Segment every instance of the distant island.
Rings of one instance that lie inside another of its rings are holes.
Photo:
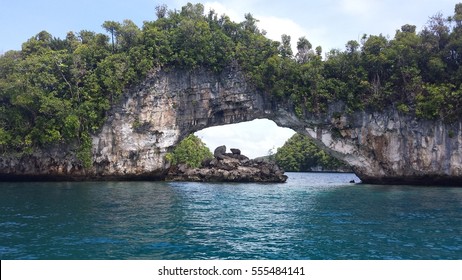
[[[276,153],[269,156],[270,160],[275,161],[280,167],[289,172],[352,172],[352,169],[345,163],[331,156],[320,148],[308,137],[299,133],[296,133],[289,139],[286,142],[282,147],[278,148]]]

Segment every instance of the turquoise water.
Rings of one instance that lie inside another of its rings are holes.
[[[286,184],[261,184],[134,182],[36,183],[0,183],[0,259],[6,259],[462,259],[462,188],[438,187],[376,186],[347,183],[353,179],[358,180],[353,174],[290,173]]]

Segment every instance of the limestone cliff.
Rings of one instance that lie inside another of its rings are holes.
[[[228,68],[219,75],[203,69],[193,71],[177,70],[166,71],[158,69],[152,71],[144,82],[126,92],[122,101],[111,110],[108,118],[100,132],[92,137],[93,165],[85,169],[75,155],[75,147],[55,147],[26,156],[5,155],[0,158],[0,178],[7,179],[140,179],[163,179],[169,166],[164,157],[181,139],[191,133],[207,127],[252,120],[258,117],[264,117],[266,106],[263,95],[257,93],[247,83],[243,73],[235,65]]]
[[[153,72],[143,84],[129,92],[120,106],[116,107],[100,133],[93,138],[94,156],[94,172],[97,176],[108,177],[130,177],[134,176],[155,177],[163,177],[169,165],[165,160],[165,155],[183,138],[191,133],[208,127],[251,120],[263,116],[265,105],[264,98],[249,87],[242,72],[238,70],[237,66],[228,68],[220,76],[202,69],[193,72],[183,71],[174,71],[166,72],[161,70]]]
[[[389,110],[385,112],[360,112],[350,115],[345,115],[333,117],[332,113],[324,124],[320,124],[306,128],[306,132],[322,146],[331,151],[336,157],[344,160],[350,164],[357,175],[365,182],[370,183],[393,184],[411,184],[428,185],[437,184],[462,185],[462,122],[447,124],[440,121],[419,120],[408,115],[404,115],[395,110]]]
[[[310,136],[321,146],[335,156],[349,163],[360,178],[366,183],[443,184],[462,185],[462,121],[447,124],[437,121],[419,120],[392,110],[381,112],[361,112],[345,115],[341,104],[331,104],[328,114],[320,116],[307,116],[297,119],[291,104],[273,101],[268,95],[257,91],[247,83],[244,73],[234,64],[218,75],[203,69],[191,71],[154,69],[143,82],[125,93],[122,100],[109,112],[107,120],[99,133],[93,135],[93,165],[85,169],[75,155],[76,146],[55,147],[26,156],[4,155],[0,158],[0,179],[163,179],[169,166],[164,157],[180,140],[191,133],[207,127],[252,120],[258,118],[268,118],[280,125]]]

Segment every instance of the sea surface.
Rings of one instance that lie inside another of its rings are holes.
[[[52,182],[0,183],[0,259],[194,259],[259,259],[462,259],[462,187],[425,187],[352,184],[351,180],[360,181],[353,174],[305,173],[288,173],[289,181],[283,184],[201,183],[177,182]]]

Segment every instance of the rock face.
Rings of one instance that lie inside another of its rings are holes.
[[[186,71],[165,71],[159,70],[151,74],[143,84],[127,93],[123,102],[114,109],[99,135],[93,137],[94,168],[90,171],[103,178],[115,176],[122,177],[136,177],[140,175],[154,179],[163,178],[170,167],[165,158],[166,153],[172,150],[180,140],[192,133],[207,127],[251,120],[263,116],[267,105],[262,95],[257,94],[246,82],[244,75],[237,66],[231,66],[220,75],[201,69],[192,72]],[[137,130],[134,126],[143,126],[143,130]]]
[[[248,121],[258,118],[265,118],[275,121],[279,126],[291,128],[297,132],[310,136],[326,151],[350,164],[357,175],[366,183],[407,184],[441,184],[462,185],[462,120],[447,125],[443,122],[421,120],[402,114],[395,110],[380,112],[358,112],[346,115],[342,104],[331,104],[327,113],[323,115],[306,115],[302,118],[297,117],[289,100],[276,102],[266,93],[257,91],[247,83],[244,74],[237,65],[232,65],[219,75],[200,68],[193,71],[156,69],[139,85],[127,91],[120,103],[112,108],[105,123],[100,132],[92,136],[92,165],[86,169],[76,157],[76,145],[54,147],[25,156],[5,155],[0,156],[0,180],[32,179],[95,180],[130,179],[164,179],[170,166],[164,157],[178,142],[189,134],[207,127]]]
[[[270,183],[285,182],[287,177],[281,169],[274,163],[257,160],[250,160],[245,156],[237,153],[226,153],[226,146],[221,146],[216,149],[215,158],[204,162],[202,168],[189,168],[185,165],[176,166],[171,168],[167,176],[167,180],[172,181],[184,181],[207,182],[263,182]],[[217,150],[222,152],[224,147],[224,153],[217,153]],[[232,149],[232,151],[236,152],[238,149]]]
[[[316,141],[335,156],[348,162],[361,180],[366,183],[389,184],[437,185],[455,185],[462,186],[462,125],[461,121],[451,124],[446,124],[440,121],[429,121],[419,120],[402,114],[395,110],[390,110],[382,113],[362,112],[351,115],[345,115],[326,118],[324,124],[308,127],[304,130]]]
[[[22,156],[8,155],[0,156],[0,181],[9,180],[76,180],[79,178],[83,178],[92,179],[87,177],[87,173],[80,162],[76,160],[74,151],[77,147],[67,146],[58,146],[29,155]]]
[[[44,179],[87,180],[164,179],[170,164],[165,160],[165,156],[178,142],[189,134],[207,127],[253,120],[266,115],[265,111],[272,112],[264,94],[260,94],[247,84],[244,74],[237,65],[232,65],[219,75],[203,69],[193,71],[179,70],[166,71],[158,69],[149,74],[145,81],[125,93],[121,102],[112,108],[104,125],[98,134],[92,136],[92,167],[83,168],[81,161],[76,158],[76,147],[53,147],[45,151],[38,151],[28,156],[4,155],[0,157],[0,180]]]

